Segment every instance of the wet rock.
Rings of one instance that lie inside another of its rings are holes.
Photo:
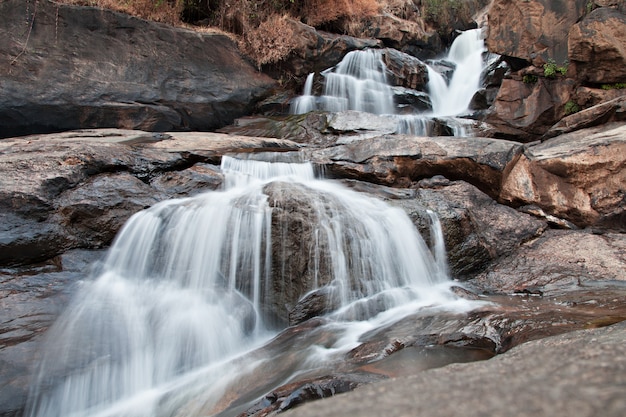
[[[68,252],[45,263],[28,267],[0,269],[0,415],[13,416],[20,415],[25,403],[31,376],[34,372],[34,366],[39,354],[38,350],[43,338],[43,334],[64,308],[82,279],[86,278],[94,262],[98,261],[103,255],[103,251],[88,251],[76,250]]]
[[[302,417],[359,415],[365,417],[383,415],[392,417],[408,415],[441,416],[467,415],[471,417],[489,415],[514,414],[522,417],[540,415],[560,416],[601,414],[608,417],[620,417],[626,407],[623,391],[626,351],[623,341],[626,336],[626,327],[624,323],[604,328],[580,331],[527,343],[491,360],[466,364],[456,364],[363,387],[350,393],[303,406],[288,414]]]
[[[230,124],[235,118],[249,113],[257,102],[275,88],[275,81],[254,69],[241,55],[231,39],[221,34],[202,33],[141,20],[128,15],[90,7],[79,7],[42,1],[29,9],[23,1],[13,0],[0,3],[0,13],[4,18],[0,24],[0,36],[6,40],[0,47],[3,64],[8,70],[2,73],[3,94],[0,100],[0,137],[92,127],[116,127],[157,131],[184,129],[207,130]],[[25,30],[24,17],[34,30]]]
[[[198,163],[189,168],[182,171],[172,171],[155,176],[150,182],[150,186],[158,192],[164,193],[169,196],[191,196],[199,193],[217,189],[223,184],[223,176],[217,166],[208,164]]]
[[[295,306],[289,313],[289,326],[297,325],[311,318],[324,315],[325,314],[335,310],[340,304],[335,294],[327,286],[313,291],[299,299]]]
[[[390,84],[415,90],[424,91],[428,82],[428,72],[426,64],[411,55],[405,54],[395,49],[386,48],[382,52],[382,59],[386,66],[388,71],[393,77],[389,80]]]
[[[618,9],[609,7],[601,7],[593,10],[571,28],[568,39],[569,60],[575,65],[576,76],[581,82],[598,83],[608,83],[623,82],[626,77],[626,51],[620,46],[626,44],[626,34],[624,30],[626,23],[626,14]]]
[[[55,200],[56,215],[51,221],[64,227],[75,242],[73,246],[77,247],[98,248],[108,246],[126,221],[133,214],[166,199],[167,195],[159,193],[154,189],[129,173],[118,173],[116,174],[103,174],[90,178],[76,187],[65,192]]]
[[[0,265],[28,263],[42,261],[76,247],[95,248],[108,245],[125,220],[135,212],[166,198],[183,196],[196,191],[191,186],[207,184],[214,188],[219,180],[214,171],[193,167],[197,162],[218,162],[225,152],[251,152],[262,149],[269,150],[297,149],[298,145],[292,142],[275,139],[257,139],[208,133],[151,134],[146,132],[109,129],[76,131],[3,140],[0,144],[0,175],[5,179],[0,184],[0,203],[2,223],[0,227]],[[184,187],[164,185],[164,175],[177,176],[180,170],[185,177],[192,173],[197,184],[187,183]]]
[[[296,407],[304,403],[329,397],[339,394],[351,391],[361,385],[384,379],[380,376],[363,372],[343,375],[334,375],[307,380],[300,381],[282,386],[268,394],[259,402],[243,413],[238,417],[261,417],[274,415]]]
[[[626,126],[622,123],[615,123],[593,128],[580,130],[559,136],[528,148],[503,179],[500,200],[515,205],[533,204],[543,209],[546,213],[568,220],[580,227],[592,226],[612,228],[621,231],[626,230],[624,195],[623,185],[626,181],[626,165],[624,159],[626,153],[625,132]]]
[[[441,223],[444,237],[450,271],[453,278],[466,280],[484,269],[494,260],[504,255],[514,253],[523,243],[540,235],[546,229],[546,223],[534,217],[517,211],[509,207],[499,204],[487,195],[471,185],[461,181],[431,187],[417,189],[413,198],[393,200],[390,202],[403,208],[412,219],[418,229],[428,243],[431,239],[430,226],[431,222],[426,210],[430,210],[436,213]]]

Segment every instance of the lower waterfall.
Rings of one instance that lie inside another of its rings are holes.
[[[29,399],[26,417],[62,417],[111,416],[146,417],[207,415],[206,410],[215,410],[226,388],[273,359],[257,354],[246,360],[246,353],[261,347],[287,326],[286,303],[279,289],[289,293],[292,281],[302,279],[302,287],[291,302],[323,289],[328,296],[325,331],[335,334],[333,342],[323,346],[315,343],[298,349],[299,359],[272,383],[278,384],[323,365],[358,345],[359,335],[418,309],[433,306],[464,310],[468,302],[455,297],[448,289],[450,284],[445,268],[445,250],[436,217],[433,213],[434,256],[403,210],[333,182],[316,179],[310,163],[273,163],[224,157],[222,161],[225,189],[188,198],[165,201],[134,215],[125,225],[93,277],[84,281],[67,309],[48,332],[44,352]],[[286,213],[306,207],[309,234],[298,239],[284,237],[296,223],[278,222],[275,217],[281,209]],[[294,275],[292,261],[303,261],[304,268]],[[285,194],[295,192],[295,203],[287,207]]]

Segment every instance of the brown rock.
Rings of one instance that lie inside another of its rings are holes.
[[[582,110],[602,103],[603,102],[612,100],[626,95],[626,89],[610,89],[594,88],[583,86],[579,86],[575,92],[576,102]]]
[[[515,205],[533,204],[540,207],[549,214],[566,219],[582,227],[593,225],[611,227],[617,230],[626,230],[624,188],[626,181],[626,123],[614,123],[596,128],[585,129],[559,136],[538,145],[530,146],[503,179],[501,200]]]
[[[550,58],[560,64],[568,60],[567,38],[571,27],[580,19],[586,9],[587,0],[556,1],[548,0],[531,0],[527,1],[507,0],[494,0],[488,15],[489,32],[486,42],[487,48],[492,52],[509,57],[515,57],[540,66]]]
[[[553,126],[545,133],[544,138],[549,138],[577,130],[595,126],[611,122],[622,121],[626,121],[626,92],[623,92],[621,97],[611,100],[602,103],[565,117]]]
[[[624,82],[626,78],[626,23],[626,15],[615,8],[601,7],[586,15],[583,20],[572,26],[569,34],[568,43],[569,58],[576,68],[576,77],[583,82],[598,83],[605,83]]]
[[[497,136],[519,135],[518,139],[527,141],[543,134],[565,115],[565,105],[571,98],[574,86],[573,80],[562,78],[551,79],[540,77],[534,84],[511,78],[503,80],[501,87],[495,99],[493,111],[487,118],[487,122],[494,126],[496,130],[503,133],[494,133]]]
[[[317,30],[313,27],[292,19],[286,19],[293,31],[295,44],[291,52],[286,58],[275,64],[268,65],[265,69],[271,74],[279,75],[286,73],[303,81],[309,73],[318,73],[335,65],[350,51],[368,48],[380,47],[381,43],[374,39],[361,39],[345,35],[339,35]]]

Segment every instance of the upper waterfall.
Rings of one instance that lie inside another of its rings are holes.
[[[449,82],[431,66],[427,66],[429,81],[426,87],[433,109],[428,112],[416,112],[412,114],[400,114],[395,105],[393,91],[387,79],[387,69],[378,50],[363,50],[349,52],[340,63],[333,67],[321,72],[324,82],[323,94],[317,98],[312,92],[314,74],[308,74],[303,94],[292,101],[290,111],[294,114],[302,114],[314,110],[320,110],[334,112],[349,110],[362,111],[379,115],[393,115],[397,120],[397,133],[428,135],[432,129],[432,118],[462,115],[466,113],[472,97],[480,87],[480,81],[484,65],[483,54],[485,50],[482,29],[464,31],[455,39],[448,52],[441,60],[451,65],[454,69]],[[467,133],[463,122],[449,121],[453,133],[461,135]]]

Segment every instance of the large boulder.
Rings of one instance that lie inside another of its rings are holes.
[[[549,138],[581,129],[619,121],[626,121],[626,91],[616,90],[611,91],[623,94],[614,99],[603,102],[567,116],[563,118],[553,126],[544,134],[544,138]],[[588,91],[592,89],[583,89]]]
[[[623,122],[604,125],[599,127],[580,130],[553,138],[539,144],[527,147],[519,159],[503,178],[500,200],[512,205],[537,205],[549,214],[566,219],[582,227],[590,226],[607,227],[622,231],[626,231],[626,203],[624,185],[626,181],[626,126]]]
[[[575,84],[571,79],[560,78],[552,79],[541,77],[537,78],[535,82],[526,82],[520,77],[504,79],[495,99],[491,112],[485,120],[495,129],[494,135],[498,137],[512,138],[523,141],[531,141],[541,136],[552,126],[565,115],[565,105],[572,97]]]
[[[507,0],[495,0],[489,10],[488,17],[489,33],[486,40],[486,44],[490,52],[518,59],[541,66],[551,58],[560,64],[568,60],[568,52],[567,41],[570,28],[577,23],[586,10],[587,0],[558,1],[548,0],[531,0],[527,1]]]
[[[0,1],[0,39],[0,55],[3,61],[0,82],[2,89],[0,100],[0,137],[92,127],[116,127],[157,131],[185,129],[207,130],[230,124],[234,118],[250,113],[255,103],[276,87],[275,81],[259,72],[241,56],[233,40],[222,34],[197,32],[146,21],[123,14],[90,7],[69,6],[44,0],[31,5],[19,0]]]
[[[328,172],[338,177],[359,179],[385,185],[408,186],[413,182],[438,175],[442,175],[449,179],[462,179],[476,186],[490,196],[498,196],[502,177],[509,163],[521,153],[521,144],[503,140],[484,138],[440,137],[424,137],[397,135],[386,135],[358,140],[311,152],[313,160],[326,165]]]
[[[568,40],[569,60],[575,65],[577,78],[583,82],[594,83],[611,83],[624,82],[626,78],[626,15],[617,9],[606,7],[602,7],[592,11],[570,29]]]

